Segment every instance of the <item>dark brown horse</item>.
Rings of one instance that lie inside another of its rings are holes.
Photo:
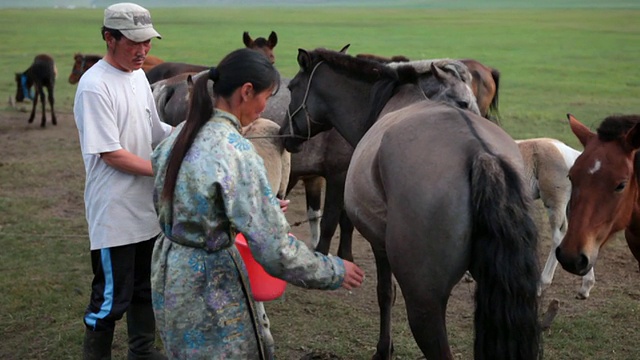
[[[46,120],[45,99],[44,88],[46,88],[48,93],[48,99],[51,110],[51,120],[53,125],[57,125],[57,122],[54,109],[54,89],[57,72],[54,60],[51,56],[44,54],[40,54],[35,57],[31,66],[24,73],[16,73],[15,78],[17,85],[17,89],[15,98],[17,102],[22,102],[25,98],[31,99],[33,103],[31,113],[28,122],[32,123],[35,117],[35,113],[39,97],[42,104],[42,110],[41,127],[45,127]],[[31,94],[31,87],[35,87],[35,95]]]
[[[183,73],[197,73],[208,69],[209,66],[177,62],[166,62],[159,65],[147,73],[147,78],[150,84],[176,76]],[[269,58],[272,63],[276,62],[273,50],[277,43],[277,37],[276,33],[272,31],[268,39],[261,37],[254,40],[250,37],[248,32],[243,32],[243,41],[246,47],[262,52]]]
[[[71,72],[69,76],[68,80],[70,84],[77,84],[82,76],[85,72],[102,58],[102,55],[76,53],[74,56],[74,64]],[[145,60],[142,66],[143,71],[147,72],[152,68],[157,65],[164,62],[163,60],[157,57],[152,55],[148,55]]]
[[[345,208],[356,228],[370,244],[376,260],[378,301],[380,309],[380,331],[374,359],[386,360],[392,358],[391,311],[394,294],[392,278],[396,279],[402,291],[414,339],[427,359],[453,359],[446,333],[446,309],[451,290],[468,269],[477,281],[476,295],[474,355],[476,360],[533,360],[538,358],[540,342],[536,289],[539,278],[537,262],[537,231],[531,213],[531,199],[523,184],[523,160],[516,143],[503,129],[479,115],[427,99],[419,86],[415,70],[409,66],[392,69],[379,63],[321,49],[307,51],[300,49],[298,56],[300,70],[289,84],[291,99],[288,112],[290,120],[282,129],[287,150],[294,152],[311,136],[334,127],[355,148],[346,177]]]
[[[473,78],[471,87],[476,97],[479,110],[481,115],[486,118],[497,122],[499,117],[499,88],[500,72],[496,69],[485,65],[474,59],[461,59],[460,61],[466,65]],[[407,57],[400,55],[389,58],[370,54],[359,54],[355,57],[379,61],[385,63],[393,63],[411,62]]]
[[[595,133],[569,114],[569,122],[572,131],[584,147],[584,151],[575,161],[569,172],[572,189],[568,212],[568,229],[562,242],[556,250],[556,257],[565,270],[577,275],[583,276],[591,270],[596,262],[600,249],[617,232],[624,230],[628,246],[635,258],[640,262],[640,192],[639,188],[640,166],[640,115],[626,115],[610,116],[603,120]]]

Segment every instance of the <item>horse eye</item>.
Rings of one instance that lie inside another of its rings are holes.
[[[461,100],[457,101],[458,106],[463,109],[467,109],[469,106],[469,102]]]
[[[627,184],[627,182],[626,181],[622,181],[615,189],[615,192],[619,193],[623,191],[625,188]]]

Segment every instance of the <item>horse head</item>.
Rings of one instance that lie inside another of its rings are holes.
[[[605,119],[595,134],[573,116],[568,114],[571,129],[584,147],[584,151],[576,160],[568,173],[572,186],[571,197],[568,207],[568,230],[562,242],[556,250],[556,257],[566,271],[583,276],[592,268],[596,261],[600,248],[617,232],[626,228],[630,225],[634,209],[638,202],[638,177],[636,153],[640,146],[640,115],[611,116]]]
[[[312,51],[299,49],[297,60],[300,70],[288,85],[291,97],[286,122],[281,130],[281,135],[289,135],[285,140],[285,146],[289,152],[297,152],[301,150],[302,143],[318,133],[335,127],[348,142],[354,146],[360,138],[373,123],[395,91],[396,87],[403,83],[417,81],[417,73],[413,69],[398,71],[378,62],[354,57],[340,51],[333,51],[320,48]],[[338,78],[344,78],[344,74],[348,74],[346,78],[338,82]],[[336,87],[336,83],[340,83],[340,87]]]
[[[248,32],[245,31],[243,34],[243,42],[247,48],[257,50],[262,52],[268,57],[272,64],[275,63],[275,56],[273,50],[277,44],[278,39],[276,32],[272,31],[267,39],[260,37],[256,39],[252,39]]]
[[[480,113],[475,96],[471,88],[472,76],[465,65],[461,62],[457,60],[447,59],[439,60],[422,60],[406,62],[405,61],[388,63],[388,66],[395,68],[410,66],[414,68],[420,76],[419,80],[419,84],[424,93],[430,100],[443,102],[455,107],[467,110],[479,115]]]
[[[74,64],[71,72],[67,81],[71,84],[77,84],[84,73],[86,71],[92,66],[100,60],[103,57],[99,55],[84,55],[80,53],[76,53],[74,56]]]
[[[23,102],[25,98],[30,100],[34,100],[34,96],[30,91],[33,84],[33,80],[25,73],[15,73],[15,79],[17,86],[16,94],[15,98],[16,102]]]

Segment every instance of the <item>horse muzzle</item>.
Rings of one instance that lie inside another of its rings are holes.
[[[579,252],[574,254],[564,251],[560,246],[556,248],[556,257],[559,262],[566,271],[579,276],[583,276],[587,274],[592,268],[597,258],[597,253],[590,256],[587,255],[583,252]]]
[[[288,152],[292,153],[296,153],[301,152],[304,141],[304,139],[302,139],[294,137],[286,137],[288,138],[284,138],[283,143],[284,147]]]

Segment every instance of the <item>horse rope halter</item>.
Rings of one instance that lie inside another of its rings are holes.
[[[295,138],[308,140],[311,139],[310,128],[310,123],[321,124],[312,120],[311,116],[307,108],[306,103],[309,93],[312,80],[316,70],[324,61],[319,61],[314,67],[309,78],[303,99],[302,104],[295,110],[291,114],[287,107],[286,114],[289,123],[290,133],[285,135],[250,136],[244,138],[249,139],[276,138]],[[298,135],[293,132],[293,117],[302,110],[304,110],[306,116],[307,124],[307,137]]]
[[[289,123],[290,133],[287,137],[304,139],[307,140],[311,139],[311,123],[323,125],[313,120],[308,110],[306,103],[308,99],[310,88],[313,78],[317,69],[324,61],[319,61],[314,67],[311,72],[307,85],[303,99],[301,105],[297,108],[291,114],[288,108],[287,111],[287,116]],[[307,123],[307,135],[306,137],[298,135],[293,132],[293,117],[302,110],[305,112],[305,115]]]
[[[73,68],[72,70],[72,74],[82,76],[86,70],[85,68],[86,64],[86,57],[87,56],[83,55],[81,57],[81,64],[79,68],[80,69]]]

